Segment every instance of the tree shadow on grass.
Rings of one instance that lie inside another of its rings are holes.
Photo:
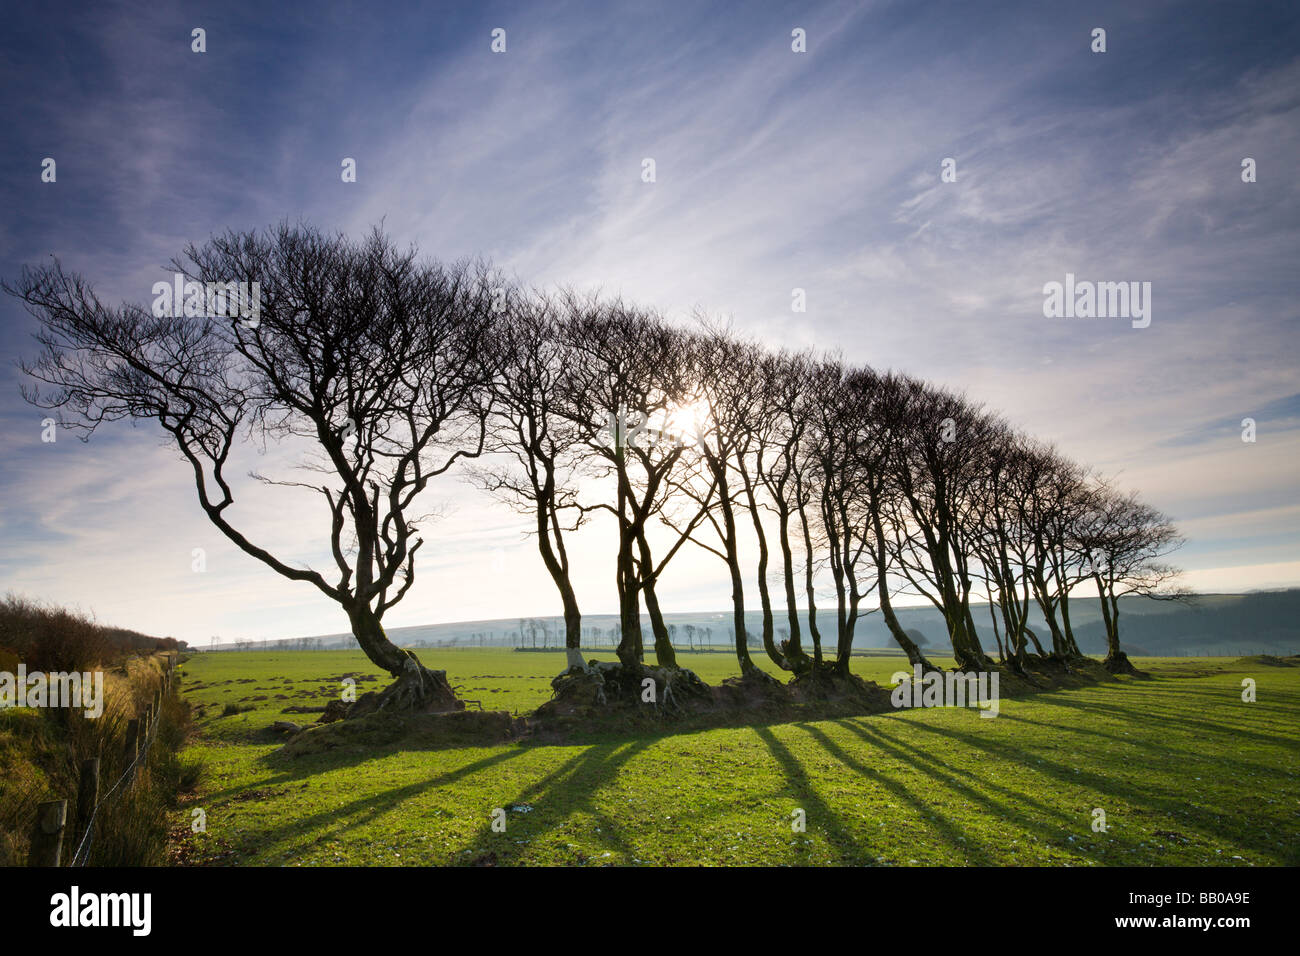
[[[870,848],[851,833],[840,817],[815,791],[803,766],[785,744],[778,740],[768,727],[754,727],[753,731],[767,747],[787,780],[794,799],[799,802],[799,808],[805,810],[809,825],[819,827],[844,864],[857,864],[874,859]],[[799,851],[806,855],[806,848]]]
[[[602,845],[611,852],[616,851],[631,856],[632,848],[623,837],[620,825],[595,805],[594,796],[614,780],[622,768],[635,756],[651,745],[649,740],[635,740],[590,745],[558,767],[526,787],[500,809],[506,809],[506,833],[493,832],[489,812],[494,808],[483,808],[485,822],[469,841],[470,857],[459,862],[471,864],[490,862],[494,864],[513,864],[524,852],[517,840],[524,838],[529,842],[541,835],[554,830],[577,813],[586,813],[598,823]],[[526,815],[512,815],[508,809],[513,806],[527,806],[531,808]],[[481,851],[476,857],[472,852],[475,848]]]
[[[1085,712],[1106,714],[1127,722],[1163,728],[1175,721],[1179,729],[1196,729],[1212,733],[1217,736],[1243,737],[1259,743],[1282,747],[1292,750],[1300,750],[1300,741],[1280,734],[1261,733],[1254,729],[1225,721],[1218,723],[1190,716],[1188,710],[1169,706],[1184,701],[1163,699],[1160,716],[1138,706],[1125,706],[1121,703],[1074,699],[1058,693],[1044,695],[1041,702]],[[1224,704],[1224,696],[1213,691],[1181,688],[1171,692],[1178,698],[1202,698],[1206,708]],[[1196,707],[1197,701],[1186,701],[1188,709]]]
[[[1232,812],[1218,813],[1194,805],[1182,796],[1103,776],[1094,772],[1065,765],[1039,756],[1033,769],[1072,787],[1086,787],[1106,796],[1158,811],[1212,839],[1229,840],[1271,859],[1279,855],[1279,847],[1268,844],[1258,829],[1252,828],[1250,820]],[[949,738],[1012,764],[1023,763],[1026,753],[1023,747],[1003,743],[988,736],[959,731],[915,720],[910,726],[922,732]],[[1288,864],[1295,862],[1296,852],[1294,848],[1282,854]]]
[[[1139,737],[1118,735],[1095,728],[1037,720],[1003,710],[999,718],[1014,723],[1019,723],[1051,731],[1072,733],[1082,737],[1096,737],[1119,745],[1149,751],[1153,756],[1166,758],[1172,755],[1195,759],[1204,757],[1203,750],[1195,751],[1180,747],[1176,753],[1169,747],[1156,744]],[[1294,782],[1297,776],[1274,767],[1245,761],[1231,757],[1215,755],[1215,762],[1240,773],[1260,773],[1283,782]]]
[[[486,740],[469,734],[449,734],[441,736],[419,730],[404,732],[399,728],[385,731],[381,723],[372,725],[379,735],[376,740],[362,736],[351,740],[343,738],[336,747],[297,755],[284,754],[279,747],[254,757],[256,763],[272,772],[271,776],[256,779],[248,784],[202,793],[205,800],[213,801],[236,797],[253,789],[265,789],[310,779],[325,773],[357,767],[368,762],[381,760],[400,753],[480,750],[510,746],[511,741],[503,739]],[[264,745],[278,740],[259,729],[245,741],[235,742],[234,747],[246,743]],[[278,738],[281,745],[288,741],[284,738]]]
[[[314,836],[318,842],[377,818],[400,804],[432,789],[453,784],[482,771],[523,755],[524,750],[516,748],[478,759],[428,779],[420,780],[402,787],[378,793],[368,793],[342,806],[323,810],[306,817],[292,817],[282,825],[259,832],[257,836],[259,843],[269,843],[284,839],[292,839],[295,835]]]
[[[1007,798],[1007,802],[997,800],[946,772],[953,769],[936,757],[904,741],[885,737],[880,729],[852,719],[842,719],[835,723],[900,761],[911,763],[915,768],[975,803],[982,804],[1002,820],[1016,822],[1022,830],[1035,832],[1046,841],[1059,840],[1070,833],[1077,822],[1062,810],[1047,805],[1022,792],[997,784],[986,778],[979,778],[980,785],[999,792]],[[1059,828],[1025,820],[1019,805],[1032,806],[1044,815],[1060,818]],[[888,783],[881,774],[876,776],[892,790],[898,787],[899,795],[913,803],[920,812],[930,814],[938,813],[919,801],[898,784]],[[994,862],[985,850],[967,840],[965,847],[978,865],[986,865]],[[941,822],[938,827],[953,846],[957,845],[956,837],[964,834],[940,814]],[[850,758],[841,756],[847,763]]]

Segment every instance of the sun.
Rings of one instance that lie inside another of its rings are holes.
[[[679,405],[667,415],[667,430],[670,434],[694,436],[708,419],[710,414],[710,407],[706,399],[701,398]]]

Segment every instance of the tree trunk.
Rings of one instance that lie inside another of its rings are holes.
[[[1094,576],[1097,583],[1099,599],[1105,625],[1107,644],[1107,654],[1102,663],[1107,671],[1114,674],[1128,674],[1141,677],[1141,672],[1130,662],[1126,654],[1120,647],[1118,623],[1119,612],[1117,599],[1111,596],[1112,589],[1103,584],[1100,576]]]
[[[1072,656],[1077,657],[1083,656],[1073,632],[1069,615],[1069,602],[1068,589],[1063,584],[1058,603],[1061,615],[1063,635],[1068,649]]]
[[[970,618],[967,607],[959,607],[950,617],[950,636],[957,668],[962,671],[982,671],[988,669],[990,663],[979,644],[978,640],[972,632]]]
[[[814,585],[813,556],[811,533],[807,516],[803,482],[799,473],[795,471],[795,511],[799,518],[805,557],[805,591],[807,599],[807,611],[810,637],[813,643],[813,668],[821,667],[822,659],[821,638],[816,619],[816,605]]]
[[[634,569],[629,555],[620,554],[619,564],[620,638],[617,650],[617,656],[624,665],[630,667],[638,666],[642,660],[642,642],[641,638],[639,590]]]
[[[904,651],[911,665],[921,665],[924,672],[938,672],[938,668],[930,662],[918,645],[906,634],[895,614],[887,587],[887,565],[888,561],[882,522],[877,511],[873,511],[873,527],[876,537],[876,550],[872,555],[875,560],[877,573],[877,589],[881,611],[887,627],[895,640]]]
[[[570,577],[565,555],[557,554],[548,533],[546,511],[539,507],[538,524],[538,547],[544,563],[561,597],[565,622],[566,667],[586,665],[581,652],[581,615]]]
[[[769,553],[766,536],[762,527],[761,514],[750,482],[746,476],[745,483],[747,497],[758,543],[759,551],[758,574],[757,578],[762,614],[762,644],[769,658],[779,667],[784,670],[795,670],[775,645],[773,613],[767,579]]]
[[[658,667],[677,667],[675,654],[657,598],[653,573],[653,565],[647,539],[643,530],[638,535],[638,543],[643,578],[641,584],[651,622]]]
[[[640,582],[636,570],[632,550],[638,530],[629,518],[628,513],[632,499],[625,461],[626,452],[619,445],[616,456],[618,496],[619,547],[617,565],[617,578],[620,607],[621,636],[617,651],[620,662],[627,668],[639,667],[643,659],[643,646],[640,622]]]
[[[724,553],[730,574],[732,589],[734,643],[738,662],[743,677],[757,670],[748,651],[743,585],[738,554],[736,523],[725,472],[725,465],[713,469],[718,481],[719,499],[723,517],[724,537]]]
[[[743,589],[743,581],[738,562],[734,557],[729,557],[728,562],[732,586],[734,643],[739,665],[743,676],[756,669],[748,650]]]
[[[1000,660],[1005,663],[1007,659],[1007,653],[1004,647],[997,621],[994,602],[990,598],[989,605],[991,623],[999,655]]]
[[[349,719],[378,711],[431,713],[464,710],[464,704],[458,700],[447,679],[445,671],[425,668],[413,654],[394,645],[387,637],[379,620],[368,605],[355,605],[347,609],[354,636],[368,658],[395,678],[395,682],[381,692],[364,694],[348,712]]]
[[[1047,655],[1036,634],[1032,629],[1022,624],[1022,630],[1034,644],[1037,654],[1041,657],[1046,657]]]
[[[782,553],[783,565],[783,579],[787,604],[787,613],[790,635],[783,650],[784,655],[798,673],[806,672],[812,664],[801,645],[801,632],[798,613],[793,563],[793,554],[789,536],[789,510],[778,498],[778,513],[779,541]]]

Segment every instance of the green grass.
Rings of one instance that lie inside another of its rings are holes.
[[[338,676],[350,671],[381,677],[357,651],[201,654],[185,665],[184,692],[206,708],[197,749],[210,771],[194,803],[207,813],[207,833],[191,836],[195,862],[271,865],[594,864],[664,865],[790,864],[1257,865],[1300,864],[1300,670],[1219,660],[1136,661],[1156,676],[1001,701],[1001,717],[984,720],[971,710],[934,709],[857,718],[615,739],[596,737],[565,745],[512,744],[442,749],[355,748],[287,760],[263,731],[276,718],[310,722],[315,715],[280,715],[282,706],[324,703],[338,694]],[[485,708],[525,712],[547,699],[563,655],[463,649],[420,651],[424,663],[445,669],[463,697],[483,700]],[[712,684],[735,673],[733,657],[683,654],[680,661]],[[883,683],[904,664],[899,658],[857,658],[855,672]],[[532,809],[507,811],[505,833],[492,832],[492,811],[514,805]],[[1241,702],[1241,679],[1256,679],[1258,702]],[[230,701],[254,708],[234,716],[217,716]],[[1092,831],[1095,808],[1105,810],[1108,832]],[[794,810],[806,813],[806,833],[791,831]]]

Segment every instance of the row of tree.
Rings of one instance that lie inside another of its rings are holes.
[[[989,667],[970,609],[973,593],[988,596],[999,658],[1022,673],[1029,650],[1066,661],[1081,655],[1070,624],[1069,597],[1087,581],[1100,597],[1112,669],[1128,668],[1119,641],[1119,598],[1126,593],[1158,594],[1177,571],[1162,559],[1182,542],[1168,518],[962,396],[907,376],[850,365],[833,355],[768,349],[702,317],[691,329],[678,328],[649,310],[597,296],[516,292],[501,313],[495,372],[486,404],[487,446],[509,464],[476,469],[479,485],[521,509],[535,521],[539,550],[564,606],[570,648],[580,644],[580,618],[564,537],[594,511],[606,511],[617,521],[616,583],[622,627],[619,658],[629,666],[643,659],[640,605],[644,600],[658,662],[673,665],[673,648],[655,591],[665,569],[684,544],[699,546],[724,561],[731,580],[736,654],[743,674],[755,669],[746,641],[746,568],[741,549],[742,533],[757,547],[754,583],[762,613],[761,647],[774,664],[799,675],[827,669],[846,674],[857,620],[877,610],[911,662],[931,666],[893,614],[898,592],[926,597],[943,613],[954,656],[963,670]],[[1035,604],[1048,625],[1050,650],[1026,624]],[[817,584],[828,575],[834,592],[823,624]],[[648,530],[657,522],[672,533],[656,552]],[[776,643],[777,605],[784,604],[786,640]]]
[[[833,355],[769,349],[703,317],[687,328],[617,297],[521,289],[481,263],[441,264],[398,249],[378,229],[361,241],[285,224],[264,234],[232,233],[186,249],[173,265],[194,287],[183,314],[156,315],[141,304],[104,305],[84,280],[53,262],[4,285],[40,320],[41,353],[23,367],[40,385],[26,392],[30,402],[60,411],[62,426],[90,430],[125,417],[155,421],[189,464],[201,509],[232,543],[287,578],[307,582],[344,608],[358,642],[373,662],[399,678],[392,695],[412,704],[451,690],[386,638],[381,621],[415,582],[415,555],[424,545],[418,499],[434,480],[456,471],[526,515],[563,610],[570,664],[581,665],[581,612],[572,577],[568,536],[596,515],[607,515],[618,530],[611,550],[620,619],[618,658],[632,668],[644,660],[643,605],[659,666],[675,667],[673,641],[657,596],[664,573],[683,548],[702,548],[724,562],[732,586],[735,650],[743,674],[756,674],[744,622],[751,580],[762,611],[761,648],[774,663],[798,676],[847,672],[856,621],[876,608],[912,662],[930,665],[892,613],[899,594],[922,595],[942,611],[959,668],[991,666],[973,623],[972,594],[990,598],[1000,659],[1022,671],[1029,651],[1066,660],[1080,655],[1070,625],[1069,598],[1087,581],[1101,597],[1112,668],[1127,666],[1119,642],[1119,597],[1158,591],[1175,571],[1162,560],[1181,540],[1166,517],[962,396],[900,374],[852,365]],[[320,495],[333,573],[289,562],[235,526],[231,458],[243,443],[276,443],[302,450],[299,474],[254,479]],[[204,289],[231,282],[258,283],[256,319],[213,313]],[[1031,604],[1047,620],[1050,648],[1025,626]],[[783,605],[785,639],[777,643],[778,605]],[[818,607],[828,579],[830,608]],[[756,548],[754,567],[741,553]]]

